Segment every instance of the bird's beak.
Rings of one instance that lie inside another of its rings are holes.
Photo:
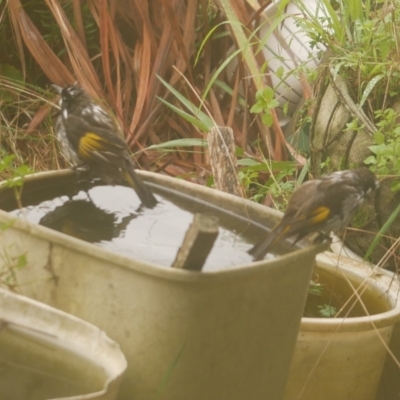
[[[63,88],[57,85],[53,84],[50,85],[56,90],[58,94],[62,94],[61,93],[63,89]]]

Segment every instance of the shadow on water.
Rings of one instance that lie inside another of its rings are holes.
[[[17,208],[11,191],[2,193],[0,207],[14,215],[55,230],[135,258],[168,267],[172,264],[186,232],[193,219],[193,214],[198,212],[216,215],[219,221],[219,235],[203,269],[205,271],[227,268],[248,263],[253,259],[246,252],[260,235],[260,228],[243,217],[235,215],[215,206],[180,195],[176,196],[156,187],[154,191],[159,202],[154,209],[148,209],[141,206],[139,198],[131,188],[122,186],[105,186],[99,181],[89,182],[84,179],[76,181],[67,175],[62,181],[43,181],[38,188],[28,182],[24,187],[22,201],[23,209]]]

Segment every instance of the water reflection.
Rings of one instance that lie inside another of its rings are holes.
[[[224,269],[249,263],[253,260],[247,252],[254,240],[256,232],[253,225],[244,222],[211,208],[206,210],[199,207],[199,203],[195,201],[181,201],[158,194],[156,196],[159,202],[154,209],[143,208],[135,192],[129,187],[117,186],[98,186],[70,195],[64,195],[49,198],[34,205],[30,205],[10,212],[11,214],[106,248],[121,254],[167,267],[172,264],[181,245],[186,232],[193,220],[193,214],[198,212],[212,214],[216,212],[220,222],[218,237],[202,271]]]
[[[118,224],[116,215],[106,211],[96,206],[92,201],[80,200],[69,200],[60,206],[58,206],[40,219],[39,224],[74,237],[93,243],[104,241],[110,241],[114,238],[120,236],[131,220],[137,216],[137,214],[131,214],[124,217]]]

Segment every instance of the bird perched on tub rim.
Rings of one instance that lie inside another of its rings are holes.
[[[379,185],[375,175],[366,167],[361,167],[356,169],[339,171],[324,176],[320,178],[305,182],[296,189],[289,201],[288,206],[281,220],[264,239],[251,248],[249,252],[255,260],[260,260],[281,240],[295,235],[295,243],[307,235],[316,232],[327,236],[332,231],[336,234],[340,234],[348,225],[352,218],[366,198],[377,189]]]
[[[107,184],[127,184],[135,190],[143,205],[150,208],[154,207],[157,202],[153,194],[137,174],[126,143],[117,133],[117,127],[107,112],[94,102],[84,90],[76,84],[62,88],[56,85],[52,85],[60,95],[60,104],[61,110],[55,125],[55,132],[63,154],[71,164],[77,166],[86,165],[92,174],[100,178]]]

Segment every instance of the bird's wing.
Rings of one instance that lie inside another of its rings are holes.
[[[71,115],[63,122],[69,139],[76,152],[82,160],[91,163],[97,162],[101,164],[108,163],[115,165],[119,165],[122,159],[126,157],[127,151],[127,147],[124,141],[113,133],[114,132],[106,127],[91,125],[80,117]]]

